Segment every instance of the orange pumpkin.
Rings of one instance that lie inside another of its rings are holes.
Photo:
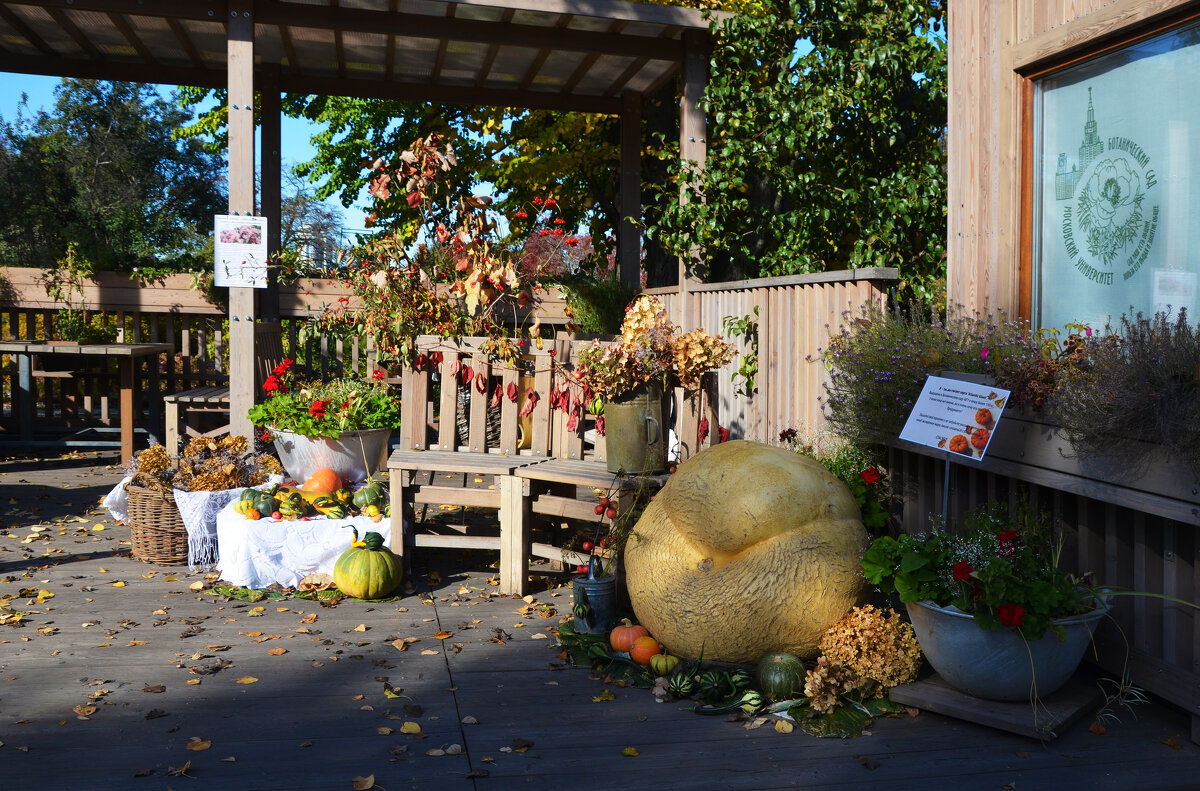
[[[610,645],[615,652],[629,652],[635,640],[649,635],[649,631],[645,627],[638,625],[633,625],[629,619],[622,619],[621,623],[610,632]]]
[[[654,638],[650,636],[644,636],[636,639],[629,651],[630,657],[633,661],[640,665],[646,665],[650,664],[652,657],[661,653],[658,641]]]
[[[327,493],[337,491],[342,485],[342,478],[335,470],[328,468],[321,468],[314,471],[304,483],[299,487],[302,491]]]

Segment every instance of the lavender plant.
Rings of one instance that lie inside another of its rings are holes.
[[[859,316],[848,312],[840,334],[836,335],[822,355],[831,372],[823,401],[828,418],[835,429],[848,440],[861,444],[899,433],[928,376],[948,370],[992,375],[1002,387],[1014,379],[1013,372],[1024,371],[1044,359],[1040,344],[1031,338],[1027,324],[997,314],[960,315],[947,320],[886,311],[876,304],[865,308]],[[1021,396],[1014,393],[1014,400],[1020,404]]]

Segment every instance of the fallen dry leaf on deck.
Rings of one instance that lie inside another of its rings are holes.
[[[1180,750],[1181,747],[1177,741],[1172,737],[1170,737],[1163,743],[1167,746],[1173,748],[1171,749]]]
[[[417,735],[423,733],[420,724],[412,721],[406,721],[401,725],[400,732],[407,735]]]
[[[389,735],[393,733],[394,729],[390,727],[384,726],[379,726],[376,730],[377,734],[382,735]]]
[[[606,689],[599,695],[592,697],[592,701],[597,703],[611,701],[615,700],[615,696],[610,690]]]
[[[241,685],[245,685],[255,683],[259,680],[258,678],[248,675],[237,679],[235,683]]]
[[[297,585],[297,589],[301,591],[308,592],[328,590],[334,587],[334,580],[332,576],[328,574],[318,572],[308,575],[301,579]]]
[[[165,692],[165,685],[149,685],[143,688],[143,692],[150,693],[161,693]]]
[[[639,756],[639,752],[636,748],[632,747],[627,747],[622,750],[622,755],[626,757],[635,757]]]
[[[446,631],[442,630],[435,633],[434,635],[435,639],[444,640],[449,638],[453,636],[453,633]]]
[[[187,750],[195,752],[205,751],[211,748],[211,741],[202,739],[199,737],[192,737],[186,745]]]
[[[436,650],[430,649],[424,649],[421,651],[421,655],[426,656],[438,655],[440,652]]]
[[[1089,732],[1098,735],[1104,735],[1107,731],[1104,725],[1098,720],[1094,720],[1088,727]]]
[[[375,782],[374,775],[369,775],[367,776],[357,776],[352,779],[352,786],[355,791],[369,791],[375,787]]]
[[[283,648],[274,648],[267,651],[268,655],[279,656],[287,653],[289,649]]]
[[[117,581],[112,583],[112,587],[116,587],[118,588],[125,587],[126,583],[123,581]]]
[[[774,724],[774,730],[779,733],[784,734],[788,734],[793,732],[794,726],[789,722],[785,720],[777,720]]]
[[[97,709],[95,706],[89,705],[78,705],[73,708],[73,711],[80,716],[89,716],[96,713]]]

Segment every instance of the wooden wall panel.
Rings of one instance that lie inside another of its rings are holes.
[[[1092,50],[1183,13],[1200,12],[1199,0],[950,0],[947,38],[949,47],[947,273],[948,303],[968,309],[999,308],[1016,316],[1020,311],[1020,263],[1023,252],[1021,210],[1028,186],[1022,182],[1021,146],[1023,139],[1022,87],[1025,75]]]

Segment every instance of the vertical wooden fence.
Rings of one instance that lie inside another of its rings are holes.
[[[737,369],[737,361],[716,373],[720,398],[717,412],[722,426],[730,430],[730,437],[776,442],[780,432],[792,427],[818,433],[825,425],[822,407],[827,372],[820,355],[845,321],[853,319],[867,303],[882,303],[899,279],[896,268],[878,268],[692,286],[687,298],[698,303],[689,313],[699,317],[699,326],[712,334],[722,333],[724,318],[750,316],[757,305],[758,368],[755,392],[742,396],[731,376]],[[659,288],[646,291],[661,298],[675,323],[681,323],[682,305],[677,288]],[[753,351],[750,339],[726,338],[737,344],[739,356]],[[685,332],[697,328],[684,326]]]

